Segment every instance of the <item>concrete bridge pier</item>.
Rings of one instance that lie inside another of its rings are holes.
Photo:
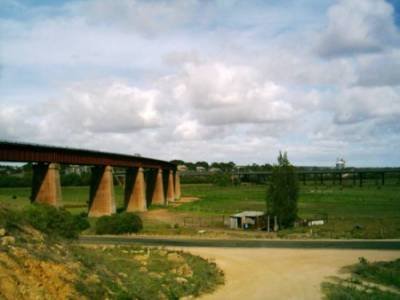
[[[181,188],[180,179],[180,175],[178,171],[176,171],[175,174],[175,199],[178,200],[181,198]]]
[[[174,178],[174,173],[171,169],[168,174],[168,178],[167,195],[167,204],[170,202],[174,202],[175,200],[175,195]]]
[[[114,191],[112,170],[113,170],[111,166],[97,166],[92,169],[92,177],[90,189],[89,208],[89,217],[99,217],[116,213],[116,208]]]
[[[53,163],[41,163],[33,165],[33,174],[32,187],[31,202],[35,203],[39,203],[46,204],[58,207],[62,205],[62,198],[61,189],[60,176],[59,172],[60,168],[59,164]]]
[[[144,172],[143,168],[129,168],[126,174],[125,197],[125,206],[127,212],[140,212],[147,211],[146,194],[146,186],[144,176]]]
[[[153,193],[152,196],[152,204],[155,205],[166,205],[165,197],[164,193],[163,176],[163,172],[161,168],[159,168],[156,175]]]

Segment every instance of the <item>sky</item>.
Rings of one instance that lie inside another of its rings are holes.
[[[280,1],[198,0],[145,1],[131,0],[54,1],[50,0],[0,0],[0,139],[7,140],[83,148],[146,156],[169,160],[178,159],[189,161],[233,161],[237,164],[274,163],[280,150],[288,152],[289,159],[296,165],[334,166],[337,157],[343,157],[349,166],[400,166],[400,0],[284,0]]]

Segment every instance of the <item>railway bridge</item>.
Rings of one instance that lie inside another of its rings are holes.
[[[165,161],[145,157],[106,152],[41,145],[0,141],[0,161],[15,162],[33,162],[33,172],[31,202],[44,203],[55,206],[62,206],[62,198],[60,176],[60,164],[86,165],[91,166],[92,173],[91,177],[90,192],[88,196],[89,212],[89,217],[97,217],[114,214],[116,209],[113,180],[113,167],[125,169],[125,187],[124,198],[126,211],[131,212],[147,211],[148,204],[165,205],[180,198],[181,194],[179,174],[175,164]]]

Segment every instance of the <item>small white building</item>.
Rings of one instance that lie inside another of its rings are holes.
[[[336,163],[336,169],[341,170],[345,168],[345,164],[346,164],[345,160],[342,158],[337,158]]]
[[[230,228],[233,229],[247,229],[251,228],[258,229],[262,228],[265,224],[265,213],[262,211],[243,211],[243,212],[235,214],[230,216]]]
[[[209,172],[212,173],[219,173],[223,171],[221,169],[216,167],[213,167],[209,169]]]
[[[206,168],[201,166],[197,166],[196,168],[196,172],[205,172],[206,170]]]
[[[177,168],[178,171],[183,172],[184,172],[188,171],[188,167],[185,165],[178,165]]]
[[[85,165],[69,165],[65,170],[65,174],[72,174],[83,175],[81,174],[86,173],[90,172],[90,167]]]

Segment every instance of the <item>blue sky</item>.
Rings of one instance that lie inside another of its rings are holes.
[[[279,150],[286,150],[295,164],[333,165],[337,157],[343,157],[353,166],[400,166],[400,160],[400,96],[400,3],[395,0],[281,1],[213,1],[187,0],[161,1],[119,0],[65,1],[3,0],[0,12],[0,139],[4,139],[80,147],[127,153],[135,153],[167,159],[234,161],[239,164],[273,162]]]

